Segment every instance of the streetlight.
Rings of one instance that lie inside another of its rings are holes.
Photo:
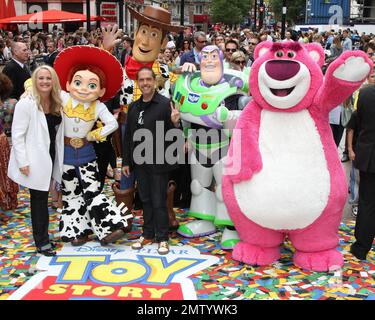
[[[284,39],[285,39],[285,35],[286,21],[286,12],[287,14],[286,0],[283,0],[282,15],[282,23],[281,38]]]
[[[311,11],[311,4],[310,0],[306,0],[306,6],[305,21],[306,26],[309,22],[309,18]]]
[[[180,11],[180,25],[183,26],[184,24],[184,11],[185,1],[183,0],[181,0]]]
[[[259,29],[260,31],[263,27],[264,11],[264,4],[263,0],[260,0],[259,5]]]
[[[123,29],[124,25],[124,0],[119,0],[119,28],[122,29]]]
[[[86,17],[87,27],[87,31],[89,32],[91,28],[90,27],[90,0],[86,0]]]
[[[256,29],[257,15],[257,0],[255,0],[254,5],[254,20],[253,31],[256,32],[257,28]]]

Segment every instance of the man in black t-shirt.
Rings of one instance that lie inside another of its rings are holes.
[[[167,198],[167,189],[170,170],[177,168],[178,164],[171,164],[167,163],[164,155],[162,163],[157,163],[156,151],[157,143],[157,125],[163,124],[164,130],[163,138],[168,131],[179,124],[179,112],[175,109],[171,109],[170,100],[162,96],[155,91],[156,79],[155,73],[148,67],[143,67],[138,71],[137,79],[142,95],[140,99],[131,103],[128,110],[125,131],[123,150],[123,174],[128,178],[133,170],[134,171],[139,193],[143,206],[143,231],[142,235],[132,246],[133,249],[139,250],[145,245],[154,242],[159,242],[158,254],[167,254],[169,251],[168,238],[169,220],[166,202]],[[170,143],[164,140],[164,152],[167,150]],[[146,154],[148,150],[152,150],[152,160]],[[145,144],[146,148],[140,152],[141,144]],[[147,136],[142,135],[147,129]],[[139,137],[144,138],[140,141],[137,141]]]
[[[357,102],[357,125],[358,137],[355,150],[355,166],[360,173],[358,209],[354,236],[356,240],[351,246],[350,252],[357,258],[361,260],[365,260],[369,251],[371,250],[375,236],[375,198],[373,194],[375,187],[375,155],[374,151],[375,145],[375,85],[370,85],[360,90]]]
[[[356,149],[355,148],[358,136],[357,121],[357,113],[358,112],[354,111],[346,127],[347,131],[347,135],[348,153],[349,159],[352,161],[349,182],[349,190],[350,194],[348,202],[352,205],[352,212],[353,216],[357,216],[358,204],[358,198],[359,176],[359,171],[354,167],[355,153]]]

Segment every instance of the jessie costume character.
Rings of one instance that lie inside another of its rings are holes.
[[[88,235],[94,233],[103,245],[116,241],[124,235],[124,230],[128,225],[127,219],[132,215],[126,215],[124,203],[117,207],[105,195],[100,193],[96,155],[92,142],[105,140],[106,136],[115,131],[118,127],[117,121],[107,108],[103,102],[114,96],[119,90],[122,80],[122,69],[118,61],[106,51],[98,48],[86,46],[73,46],[62,51],[56,58],[54,67],[59,77],[62,89],[69,92],[62,91],[61,96],[63,103],[63,124],[57,134],[57,143],[65,147],[55,149],[63,151],[62,155],[57,152],[56,159],[57,163],[63,166],[56,165],[56,180],[62,184],[62,195],[63,207],[59,226],[60,234],[62,241],[67,242],[71,241],[73,245],[81,245],[88,241]],[[91,130],[98,119],[103,125],[95,130]]]
[[[121,111],[119,116],[120,128],[120,137],[125,130],[125,124],[127,111],[130,103],[139,99],[142,94],[136,81],[138,72],[142,67],[147,66],[153,69],[157,79],[157,91],[162,95],[168,98],[170,97],[169,91],[171,84],[176,81],[177,76],[169,72],[168,65],[160,63],[157,58],[161,48],[166,46],[168,40],[166,36],[168,31],[173,31],[178,32],[184,29],[179,26],[173,26],[170,24],[171,20],[171,13],[161,7],[145,6],[143,13],[137,11],[131,7],[128,7],[131,15],[140,22],[135,34],[134,43],[132,49],[133,56],[127,58],[124,65],[122,86],[120,96]],[[121,180],[121,184],[115,183],[113,187],[117,203],[124,202],[129,209],[133,208],[134,196],[134,174],[127,178],[123,174]],[[169,182],[167,201],[169,215],[170,225],[177,229],[178,225],[173,208],[173,193],[175,188],[174,183]],[[110,47],[103,49],[112,50]]]

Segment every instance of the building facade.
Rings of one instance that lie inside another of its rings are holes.
[[[171,12],[172,16],[172,24],[180,25],[181,17],[181,0],[89,0],[90,6],[90,15],[96,15],[106,17],[106,22],[101,22],[101,25],[111,24],[116,23],[121,26],[129,34],[134,31],[137,26],[137,22],[131,17],[127,7],[129,5],[135,6],[139,10],[145,5],[162,6]],[[15,7],[17,15],[22,15],[47,10],[55,9],[86,14],[86,0],[14,0]],[[209,22],[209,5],[211,0],[184,0],[184,25],[189,26],[194,25],[201,29],[205,28]],[[63,27],[73,30],[81,26],[86,27],[86,23],[70,23]],[[95,27],[98,23],[92,22],[91,26]],[[20,29],[27,29],[26,25]],[[48,28],[52,28],[51,24]]]

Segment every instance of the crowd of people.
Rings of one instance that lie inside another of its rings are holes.
[[[321,32],[317,29],[311,28],[307,31],[286,30],[285,39],[281,39],[281,29],[271,30],[263,30],[256,32],[246,28],[238,28],[234,30],[222,25],[222,27],[213,28],[206,34],[201,31],[193,34],[192,27],[185,28],[183,34],[173,32],[168,35],[168,43],[161,51],[158,59],[162,62],[167,63],[171,70],[183,64],[186,59],[186,54],[196,48],[197,52],[207,43],[215,44],[226,53],[226,62],[235,65],[238,59],[231,59],[231,54],[235,51],[227,51],[227,41],[234,41],[237,51],[244,53],[246,66],[251,66],[255,46],[261,41],[297,41],[303,43],[310,43],[315,42],[320,43],[326,51],[327,63],[331,62],[346,50],[358,49],[363,50],[374,43],[374,35],[364,33],[360,35],[356,30],[344,29]],[[46,63],[53,67],[54,59],[58,53],[65,48],[75,45],[85,45],[102,47],[103,36],[101,28],[88,32],[83,27],[74,32],[66,32],[55,27],[53,32],[34,32],[29,30],[19,34],[12,32],[0,31],[0,65],[3,65],[13,57],[11,47],[13,42],[21,42],[26,44],[29,50],[28,68],[32,71],[40,64]],[[113,53],[121,62],[125,61],[126,56],[131,55],[131,50],[134,34],[126,34],[122,32],[121,42],[115,47]],[[185,54],[185,58],[181,57]],[[230,49],[233,49],[229,44]]]
[[[54,140],[56,135],[55,128],[62,120],[57,108],[62,103],[52,90],[59,90],[53,68],[56,56],[65,48],[77,45],[103,47],[103,30],[99,29],[89,32],[82,28],[74,32],[65,32],[55,27],[53,32],[35,32],[31,30],[19,34],[9,31],[0,31],[0,65],[4,65],[0,80],[0,133],[3,137],[12,135],[12,143],[17,148],[18,131],[27,119],[21,115],[29,114],[22,109],[26,98],[21,98],[26,80],[32,76],[34,92],[39,92],[40,96],[39,104],[32,107],[36,110],[43,111],[47,119],[50,141]],[[314,28],[304,31],[287,30],[283,40],[280,30],[263,30],[255,32],[245,28],[231,29],[225,26],[215,27],[207,33],[200,31],[193,32],[191,27],[185,27],[182,33],[170,32],[165,46],[161,49],[157,59],[162,65],[167,65],[170,72],[179,74],[184,63],[194,64],[199,70],[199,55],[202,49],[209,44],[216,45],[224,54],[224,67],[240,71],[250,67],[254,61],[254,50],[259,43],[265,41],[297,41],[301,43],[319,43],[325,50],[326,58],[323,70],[346,50],[363,50],[375,63],[375,41],[372,34],[368,35],[347,29],[335,31],[320,32]],[[364,143],[361,139],[367,139],[367,129],[371,136],[370,140],[374,143],[374,132],[368,121],[373,121],[373,115],[365,116],[368,105],[375,102],[373,94],[374,73],[370,74],[366,87],[372,87],[355,94],[342,105],[333,110],[330,118],[331,126],[336,145],[340,143],[346,126],[348,126],[344,155],[342,161],[355,160],[359,158],[354,145]],[[373,199],[368,197],[368,190],[374,190],[374,160],[368,155],[369,166],[364,164],[358,168],[361,172],[359,180],[354,164],[351,176],[351,201],[353,212],[357,213],[359,203],[358,221],[356,231],[356,243],[353,247],[353,254],[360,259],[364,259],[371,246],[375,228],[373,214]],[[39,191],[27,183],[22,185],[29,187],[31,196],[31,211],[35,244],[38,252],[48,255],[54,255],[53,245],[48,241],[48,191]],[[16,186],[2,173],[6,168],[5,162],[9,160],[9,147],[0,149],[0,171],[0,205],[3,210],[15,209],[17,205],[14,195],[17,190]],[[123,66],[127,58],[132,56],[134,35],[121,32],[120,39],[111,52]],[[179,181],[181,190],[175,204],[182,207],[189,207],[189,193],[190,177],[186,176],[186,181]],[[108,163],[111,162],[112,170],[116,170],[116,152],[110,145],[111,160],[99,169],[103,188]],[[144,198],[155,197],[160,193],[152,194],[148,185],[139,184]],[[115,115],[120,108],[119,99],[108,101],[107,106]],[[356,116],[357,104],[359,110],[357,120],[343,121],[343,115],[347,109]],[[153,73],[147,69],[139,77],[147,77],[151,83],[157,82]],[[164,242],[168,240],[165,220],[163,226],[163,233],[158,240]],[[29,176],[29,163],[20,168],[21,175]],[[46,145],[47,152],[53,160],[55,151],[50,144]],[[147,230],[146,240],[155,237],[153,230]],[[144,219],[150,219],[148,210],[146,206]],[[161,248],[160,253],[166,253],[168,248]],[[150,102],[154,92],[146,96]],[[163,184],[167,184],[168,178],[163,176]],[[155,178],[154,184],[162,183]],[[1,144],[7,145],[3,138]],[[19,101],[14,112],[16,101]],[[2,200],[7,197],[7,201]]]

